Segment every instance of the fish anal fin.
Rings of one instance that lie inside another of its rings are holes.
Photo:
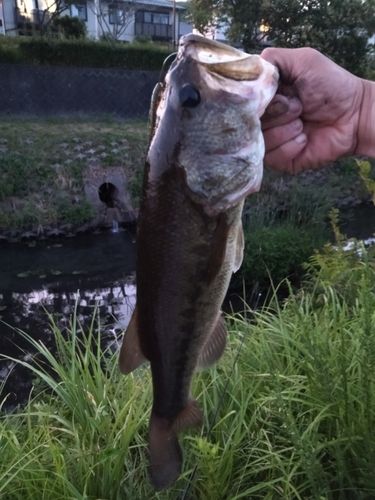
[[[203,417],[202,412],[196,400],[190,400],[186,406],[179,414],[173,423],[173,430],[177,433],[189,428],[198,427],[202,425]]]
[[[119,365],[121,373],[128,374],[134,370],[146,361],[141,349],[138,331],[137,308],[134,309],[130,322],[124,335],[119,357]]]
[[[235,256],[233,266],[233,273],[237,272],[240,268],[242,264],[245,244],[244,237],[243,226],[241,221],[238,226],[238,230],[237,234],[235,252]]]
[[[197,367],[203,369],[208,367],[215,363],[222,355],[225,349],[226,344],[227,332],[225,322],[221,314],[220,315],[215,326],[205,342],[202,347],[200,354],[198,358]]]

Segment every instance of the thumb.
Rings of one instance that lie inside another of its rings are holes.
[[[301,69],[297,61],[300,61],[300,51],[305,49],[272,48],[267,48],[262,51],[261,56],[263,58],[277,67],[279,71],[281,80],[284,83],[289,84],[293,84],[298,77]]]

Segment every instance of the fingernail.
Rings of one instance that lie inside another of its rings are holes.
[[[286,103],[278,101],[269,105],[266,111],[267,115],[267,116],[271,116],[274,117],[286,112],[288,108],[286,104]]]
[[[307,138],[306,134],[302,133],[298,135],[294,140],[297,144],[303,144],[307,142]]]
[[[294,113],[298,112],[302,107],[302,105],[299,99],[294,97],[293,97],[289,99],[289,112]]]

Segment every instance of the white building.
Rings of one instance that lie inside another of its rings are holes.
[[[186,7],[172,0],[79,0],[64,9],[63,0],[0,0],[0,34],[31,34],[50,18],[50,15],[58,9],[61,17],[67,15],[79,18],[85,23],[88,37],[95,39],[100,39],[108,34],[117,39],[130,42],[137,38],[142,38],[168,42],[177,41],[180,36],[191,31],[191,26],[182,20]]]
[[[11,34],[16,34],[16,17],[14,3],[8,0],[0,0],[0,35]]]

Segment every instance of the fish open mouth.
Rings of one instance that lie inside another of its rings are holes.
[[[179,51],[179,56],[189,56],[201,65],[205,66],[208,71],[234,80],[256,80],[261,75],[263,68],[259,56],[248,54],[232,47],[216,41],[210,40],[194,34],[190,34],[185,36],[181,39]]]

